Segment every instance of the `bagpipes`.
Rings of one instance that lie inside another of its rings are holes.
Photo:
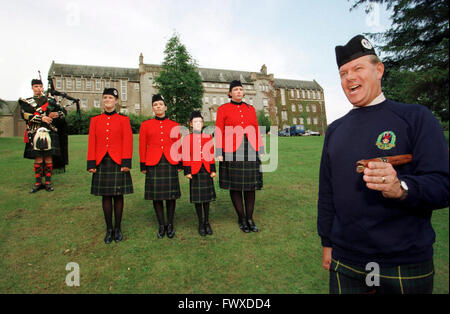
[[[81,127],[81,116],[80,103],[80,99],[72,97],[66,93],[58,91],[55,89],[54,84],[52,79],[49,74],[48,79],[48,88],[46,92],[46,96],[50,95],[55,96],[59,96],[63,98],[71,101],[71,103],[63,107],[69,107],[75,104],[76,106],[77,115],[79,124],[79,127]],[[40,71],[37,72],[39,72],[39,76],[41,76]]]

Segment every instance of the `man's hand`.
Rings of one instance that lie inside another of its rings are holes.
[[[185,176],[189,179],[192,179],[192,174],[188,174]]]
[[[96,173],[96,169],[94,168],[90,169],[88,169],[88,172],[92,173]]]
[[[43,116],[42,119],[42,121],[48,124],[52,123],[53,119],[52,118],[47,116]]]
[[[219,162],[223,162],[223,156],[218,156],[217,159]]]
[[[322,265],[324,269],[329,270],[330,268],[332,257],[332,248],[330,247],[323,247],[323,263]]]
[[[130,168],[126,167],[121,167],[121,172],[129,172],[130,170]]]
[[[401,188],[400,182],[397,176],[397,173],[391,164],[382,162],[369,162],[368,167],[364,170],[364,174],[363,179],[366,183],[366,186],[370,189],[382,192],[382,195],[386,198],[400,198],[404,192]]]
[[[211,172],[210,177],[213,178],[216,176],[216,172]]]
[[[146,170],[144,170],[140,171],[144,174],[146,174]]]

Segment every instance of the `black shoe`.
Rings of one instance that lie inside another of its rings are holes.
[[[239,227],[243,232],[248,233],[250,232],[250,230],[245,217],[240,217],[239,222]]]
[[[247,222],[248,220],[248,225],[250,230],[253,232],[258,232],[258,229],[253,220],[254,219],[248,219]]]
[[[157,235],[158,238],[163,238],[165,234],[166,229],[164,225],[160,225],[159,228]]]
[[[198,231],[200,235],[201,237],[202,235],[202,237],[206,235],[205,224],[203,222],[199,222]]]
[[[114,230],[114,241],[116,242],[120,242],[123,238],[123,236],[120,228],[118,228]]]
[[[110,244],[112,242],[113,238],[112,233],[113,235],[113,231],[112,229],[108,229],[106,233],[106,235],[104,239],[104,241],[106,244]]]
[[[30,193],[33,193],[31,194],[35,193],[44,188],[45,187],[41,184],[37,185],[35,185],[30,191]]]
[[[212,235],[213,233],[212,229],[209,223],[210,222],[205,222],[204,227],[205,231],[207,235]]]
[[[45,184],[45,189],[47,192],[51,192],[55,190],[54,189],[51,185],[52,184]]]
[[[174,228],[172,224],[168,224],[167,227],[167,235],[169,238],[173,238],[175,234]]]

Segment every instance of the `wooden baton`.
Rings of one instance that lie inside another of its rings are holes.
[[[358,173],[362,173],[366,167],[367,167],[369,162],[381,162],[390,163],[392,166],[396,166],[406,164],[410,162],[411,162],[413,157],[412,154],[406,154],[402,155],[388,156],[383,157],[371,158],[373,159],[360,160],[356,162],[356,172]]]

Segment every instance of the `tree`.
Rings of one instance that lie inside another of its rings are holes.
[[[197,71],[196,63],[187,51],[185,47],[180,41],[175,33],[166,45],[164,62],[162,64],[162,70],[155,79],[156,85],[160,93],[164,98],[168,108],[166,114],[170,118],[182,124],[187,124],[192,110],[201,110],[202,106],[203,89],[202,80]]]
[[[378,48],[384,53],[383,60],[386,66],[386,71],[383,80],[383,90],[387,97],[403,102],[412,103],[419,103],[428,107],[443,121],[448,121],[449,99],[449,17],[448,0],[355,0],[350,10],[366,4],[366,13],[370,13],[373,9],[373,3],[386,4],[388,10],[392,9],[392,26],[386,32],[366,34],[377,43]]]
[[[264,112],[264,110],[259,110],[257,114],[258,125],[261,127],[265,127],[265,133],[267,133],[270,131],[271,123],[269,119]]]

